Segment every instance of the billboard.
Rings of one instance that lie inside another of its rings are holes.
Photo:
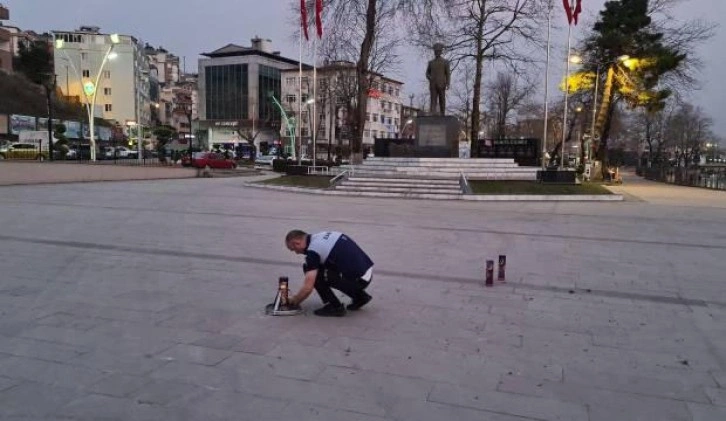
[[[32,116],[16,115],[10,115],[10,133],[16,135],[23,131],[36,131],[36,117]]]

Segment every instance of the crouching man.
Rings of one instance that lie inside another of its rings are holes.
[[[369,302],[372,298],[365,290],[371,281],[373,262],[365,252],[348,236],[340,232],[330,231],[311,234],[298,230],[292,230],[286,236],[285,240],[287,248],[292,252],[305,255],[305,263],[303,267],[305,275],[303,286],[290,300],[292,305],[300,305],[315,289],[324,303],[323,307],[314,311],[317,316],[340,317],[346,315],[346,308],[331,289],[337,289],[352,299],[347,309],[353,311],[358,310]]]

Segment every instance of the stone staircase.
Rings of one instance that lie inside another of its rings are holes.
[[[413,178],[438,179],[436,178],[458,179],[462,172],[468,180],[513,180],[536,181],[538,167],[520,167],[513,159],[501,158],[381,158],[375,157],[366,159],[361,165],[351,166],[351,172],[357,176],[374,177]]]
[[[335,187],[335,191],[343,192],[353,195],[376,197],[398,197],[432,199],[459,199],[462,194],[462,190],[458,178],[441,179],[437,178],[414,178],[366,176],[355,174],[338,183]]]
[[[334,190],[336,194],[378,197],[397,197],[431,199],[460,199],[464,193],[461,181],[462,174],[469,180],[535,180],[538,168],[521,167],[511,159],[470,159],[448,158],[367,158],[362,165],[347,166],[348,176],[335,185]]]

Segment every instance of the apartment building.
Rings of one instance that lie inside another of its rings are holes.
[[[281,72],[299,68],[299,61],[280,56],[280,51],[273,51],[271,40],[257,37],[252,39],[250,47],[230,44],[208,53],[204,53],[198,64],[199,76],[199,129],[205,132],[209,145],[223,143],[245,143],[240,133],[245,133],[247,138],[254,138],[253,142],[257,145],[279,143],[282,117],[279,110],[272,100],[270,94],[279,99],[281,94]],[[305,70],[311,67],[304,65]]]
[[[349,62],[333,62],[327,63],[316,70],[317,76],[316,101],[310,101],[313,96],[313,70],[304,71],[301,79],[297,70],[288,70],[283,72],[283,104],[289,115],[299,116],[300,126],[298,134],[302,142],[302,154],[311,155],[312,139],[312,120],[307,116],[313,113],[313,103],[317,117],[315,128],[316,157],[327,157],[327,151],[334,146],[350,145],[351,131],[347,123],[346,104],[355,99],[357,88],[355,65]],[[403,83],[379,74],[374,74],[368,94],[365,126],[363,132],[363,148],[371,148],[376,138],[395,138],[400,136],[403,104],[401,98]]]
[[[124,125],[140,122],[144,127],[152,124],[152,87],[157,83],[150,71],[148,58],[138,40],[134,36],[102,33],[99,27],[91,26],[83,26],[76,30],[70,31],[56,30],[52,32],[54,39],[54,62],[58,86],[66,97],[85,103],[89,100],[84,91],[84,86],[98,82],[96,86],[96,102],[93,112],[95,116]],[[103,61],[112,45],[112,51],[102,69]]]
[[[12,60],[14,53],[13,44],[12,46],[13,32],[6,27],[4,27],[2,21],[9,20],[10,15],[8,8],[0,4],[0,69],[8,72],[12,72]]]

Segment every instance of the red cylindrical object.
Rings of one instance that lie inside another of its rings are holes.
[[[505,277],[506,259],[506,255],[499,255],[498,266],[498,281],[505,282]]]
[[[492,287],[493,285],[494,260],[487,260],[486,263],[486,276],[485,285],[488,287]]]

